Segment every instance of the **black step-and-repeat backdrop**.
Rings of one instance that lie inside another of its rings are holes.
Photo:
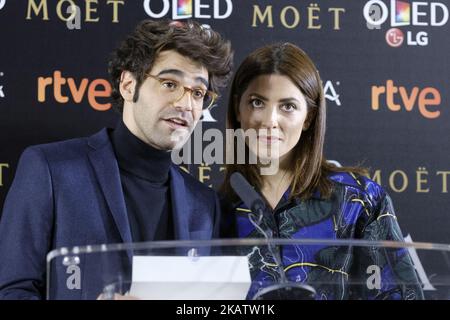
[[[393,198],[403,232],[415,241],[450,243],[450,108],[449,104],[450,50],[449,1],[350,0],[320,0],[316,1],[288,0],[22,0],[0,0],[0,207],[14,177],[18,158],[26,146],[93,134],[101,128],[114,126],[119,116],[111,109],[108,98],[110,86],[107,80],[107,60],[109,54],[140,20],[165,18],[180,19],[190,17],[217,30],[233,42],[236,65],[255,48],[273,42],[290,41],[304,49],[316,63],[324,81],[328,111],[328,125],[326,141],[326,157],[347,165],[363,164],[371,169],[371,177],[387,189]],[[221,182],[223,165],[205,163],[185,167],[203,182],[216,188]],[[203,117],[203,129],[216,128],[223,131],[227,98],[226,89],[216,106]]]

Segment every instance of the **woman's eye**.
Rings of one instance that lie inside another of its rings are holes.
[[[287,112],[291,112],[297,109],[297,106],[294,104],[285,104],[283,105],[282,106],[282,110],[286,111]]]
[[[252,107],[257,108],[261,108],[263,106],[263,102],[261,100],[257,99],[252,99],[250,102]]]

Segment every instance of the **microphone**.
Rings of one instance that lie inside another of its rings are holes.
[[[266,211],[266,205],[261,197],[248,182],[240,172],[234,172],[230,178],[230,184],[232,188],[235,192],[241,199],[247,207],[251,210],[253,215],[257,214],[256,215],[257,224],[260,225]]]
[[[278,250],[274,246],[272,242],[272,230],[265,230],[261,227],[261,223],[265,215],[270,215],[263,199],[248,182],[242,174],[238,172],[234,172],[230,178],[230,184],[235,193],[239,196],[246,206],[252,211],[249,215],[249,219],[256,229],[260,231],[268,242],[268,250],[273,257],[280,277],[280,283],[269,286],[259,291],[253,298],[259,300],[282,300],[289,299],[312,300],[316,294],[315,289],[308,285],[288,281],[283,268],[281,257]]]

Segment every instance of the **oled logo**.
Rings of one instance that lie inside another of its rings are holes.
[[[6,0],[0,0],[0,10],[3,9],[4,5],[5,7],[6,1]]]
[[[217,19],[225,19],[229,17],[233,10],[233,4],[231,0],[185,0],[144,0],[143,5],[145,11],[148,16],[152,18],[164,18],[171,10],[172,20],[192,18],[203,19],[208,19],[212,18]]]
[[[435,119],[439,117],[441,112],[437,110],[441,103],[441,94],[436,88],[430,87],[421,88],[417,87],[414,87],[410,89],[402,86],[396,86],[393,80],[387,80],[386,85],[384,86],[372,86],[372,110],[378,111],[382,107],[387,107],[388,110],[396,112],[403,110],[410,112],[417,109],[424,118],[431,119]]]
[[[38,101],[42,103],[47,100],[46,93],[51,93],[57,102],[63,104],[70,102],[81,103],[86,96],[91,107],[98,111],[108,111],[111,107],[111,103],[102,103],[101,98],[109,98],[111,93],[111,87],[109,82],[104,79],[97,79],[91,80],[84,78],[77,82],[74,78],[67,78],[63,77],[61,71],[55,70],[52,77],[38,77]]]
[[[364,17],[367,23],[368,29],[381,29],[381,26],[390,19],[390,28],[386,33],[385,38],[387,43],[392,47],[400,47],[404,42],[409,46],[427,46],[430,38],[428,32],[423,30],[412,29],[411,27],[441,27],[447,24],[449,17],[449,10],[445,4],[438,2],[423,2],[415,1],[409,2],[397,0],[390,0],[390,8],[384,1],[378,0],[371,0],[366,3],[363,10]],[[410,27],[409,30],[403,31],[398,27]]]
[[[3,89],[3,85],[0,84],[0,98],[4,98],[5,96]],[[4,73],[2,72],[0,72],[0,77],[3,77]]]

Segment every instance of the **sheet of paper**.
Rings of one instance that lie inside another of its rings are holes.
[[[129,294],[141,299],[162,300],[172,300],[176,299],[183,300],[243,300],[246,296],[251,283],[248,260],[246,256],[207,256],[203,257],[173,256],[133,256],[132,283]]]

